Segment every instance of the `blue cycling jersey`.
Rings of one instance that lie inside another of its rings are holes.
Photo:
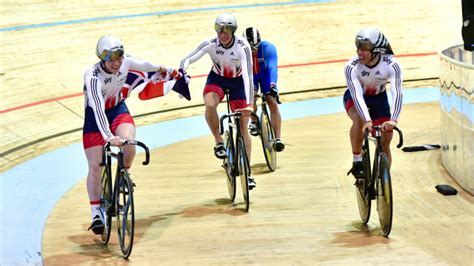
[[[254,87],[257,91],[260,84],[261,91],[265,94],[269,93],[270,85],[274,84],[276,88],[278,75],[277,66],[278,61],[276,47],[271,43],[267,41],[261,41],[258,47],[258,51],[256,56],[253,56],[254,67],[253,71],[254,75]]]

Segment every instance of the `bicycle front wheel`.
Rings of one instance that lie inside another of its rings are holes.
[[[260,120],[261,132],[260,136],[263,150],[266,162],[269,169],[272,172],[276,170],[277,158],[276,152],[274,148],[275,135],[267,112],[262,111]]]
[[[223,162],[223,168],[225,169],[227,178],[226,179],[227,186],[230,199],[232,202],[235,200],[236,188],[236,180],[234,172],[234,150],[235,150],[232,137],[230,135],[229,131],[226,131],[224,136],[224,140],[226,151],[226,157]]]
[[[132,250],[134,235],[134,225],[135,223],[134,218],[134,214],[133,185],[131,180],[128,174],[125,170],[121,170],[119,180],[117,184],[116,191],[116,207],[117,225],[119,245],[120,245],[122,251],[123,257],[128,258],[130,255]]]
[[[370,192],[369,192],[371,188],[370,184],[371,174],[370,160],[370,156],[368,148],[363,150],[363,163],[364,179],[360,180],[356,185],[356,191],[358,207],[361,220],[363,224],[367,224],[370,218],[371,208],[371,203]]]
[[[107,158],[108,162],[103,168],[102,172],[101,183],[101,189],[102,187],[101,196],[100,211],[104,219],[104,230],[101,235],[101,239],[102,243],[106,245],[110,241],[111,225],[112,218],[111,213],[111,208],[113,200],[112,193],[112,182],[110,168],[110,158]]]
[[[245,145],[242,137],[241,136],[238,140],[238,144],[237,148],[238,152],[238,164],[241,184],[243,196],[245,201],[245,207],[247,212],[248,212],[250,203],[249,194],[248,177],[250,173],[250,168],[246,151]]]
[[[392,189],[390,172],[389,170],[387,156],[383,153],[379,153],[379,168],[377,178],[377,188],[376,192],[377,204],[377,208],[379,215],[379,219],[383,235],[387,237],[390,233],[392,225],[393,213]]]

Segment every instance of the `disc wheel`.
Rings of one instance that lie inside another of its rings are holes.
[[[383,235],[387,237],[391,232],[393,216],[393,208],[392,193],[391,178],[388,166],[388,161],[385,154],[381,153],[379,163],[380,161],[379,175],[377,179],[377,192],[376,196],[377,202],[377,208],[379,216],[379,219]]]
[[[248,213],[250,203],[249,194],[248,177],[250,173],[250,168],[246,151],[244,142],[242,137],[240,137],[238,141],[238,164],[242,191],[245,203],[245,208]]]
[[[367,224],[370,218],[371,208],[371,200],[369,191],[370,189],[371,170],[370,163],[370,155],[368,149],[363,150],[363,165],[364,177],[361,181],[356,184],[356,190],[357,200],[359,212],[360,217],[363,224]]]
[[[274,148],[275,137],[273,129],[271,125],[270,119],[267,113],[262,111],[260,120],[261,132],[260,136],[263,150],[265,159],[268,167],[271,172],[276,171],[277,157],[276,152]]]
[[[102,190],[101,196],[100,211],[104,220],[104,230],[101,235],[101,239],[102,243],[106,245],[110,241],[111,227],[111,223],[112,219],[111,215],[112,197],[112,190],[110,170],[110,162],[102,169],[101,186]]]
[[[230,132],[226,131],[224,136],[224,140],[226,151],[226,157],[223,161],[223,168],[225,169],[226,175],[226,180],[228,191],[229,197],[232,202],[235,200],[236,188],[236,179],[234,173],[234,152],[235,148],[234,146],[232,137],[230,137]]]

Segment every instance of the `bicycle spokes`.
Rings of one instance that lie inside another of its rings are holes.
[[[133,245],[134,229],[134,213],[133,190],[133,185],[127,173],[123,169],[121,180],[119,181],[116,205],[117,219],[117,226],[119,242],[123,255],[126,259],[131,253],[131,250]]]

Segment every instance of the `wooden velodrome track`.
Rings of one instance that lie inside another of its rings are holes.
[[[228,202],[222,171],[211,153],[212,141],[210,135],[155,149],[151,158],[160,158],[147,168],[137,165],[133,170],[136,189],[137,228],[135,248],[129,261],[121,260],[116,237],[108,247],[102,247],[86,228],[91,220],[84,179],[66,193],[51,212],[44,231],[42,254],[45,264],[168,264],[380,264],[473,264],[474,240],[473,199],[456,186],[440,164],[440,153],[436,151],[411,154],[394,151],[393,178],[395,208],[394,229],[389,239],[380,236],[375,211],[367,228],[359,223],[352,179],[345,175],[351,159],[348,135],[350,122],[344,113],[283,121],[283,140],[291,145],[279,156],[279,167],[275,173],[266,173],[259,145],[255,138],[252,167],[259,186],[252,193],[251,211],[247,214]],[[129,1],[125,4],[104,0],[72,3],[39,1],[24,5],[13,1],[3,1],[1,7],[0,101],[1,167],[2,172],[44,153],[81,140],[83,117],[82,77],[85,69],[97,61],[94,51],[97,39],[104,34],[114,34],[124,41],[126,51],[136,57],[176,67],[181,59],[203,40],[213,36],[213,21],[218,14],[226,11],[236,14],[240,32],[247,26],[257,25],[264,38],[276,44],[279,54],[279,85],[284,102],[342,95],[343,89],[290,93],[344,86],[343,65],[355,52],[353,41],[356,32],[363,27],[378,26],[388,37],[403,67],[406,88],[437,86],[438,51],[462,41],[460,35],[461,9],[459,1],[392,1],[371,1],[297,2],[259,1],[260,7],[251,1]],[[193,77],[191,85],[193,101],[187,102],[172,95],[144,103],[133,97],[126,102],[134,115],[148,114],[135,119],[138,126],[204,113],[202,106],[172,112],[156,113],[167,109],[202,104],[202,88],[210,66],[210,59],[202,59],[187,70]],[[404,129],[407,145],[439,142],[439,108],[437,102],[405,106],[400,127]],[[461,191],[457,197],[444,197],[434,191],[437,183],[450,183]]]

